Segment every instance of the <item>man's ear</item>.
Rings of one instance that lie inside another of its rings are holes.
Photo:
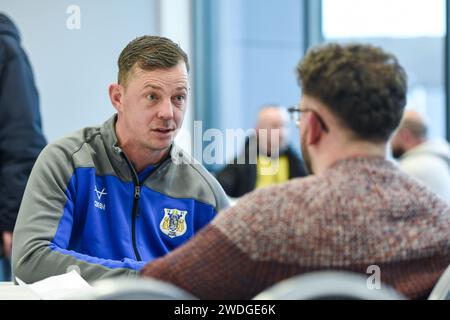
[[[307,137],[307,142],[309,145],[313,145],[317,143],[320,139],[323,132],[323,129],[317,117],[314,113],[310,113],[307,118],[307,120],[309,128],[309,133]]]
[[[402,139],[405,140],[409,141],[409,140],[413,139],[414,135],[413,134],[409,128],[402,128],[400,132],[401,136]]]
[[[112,104],[118,112],[122,111],[122,105],[123,87],[119,84],[111,84],[109,87],[109,96]]]

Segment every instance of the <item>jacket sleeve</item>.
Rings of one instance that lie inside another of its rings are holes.
[[[14,55],[8,57],[5,45],[0,42],[0,54],[5,60],[0,59],[0,231],[13,231],[20,204],[27,180],[33,165],[38,155],[46,143],[41,127],[41,122],[39,110],[39,100],[31,68],[23,52],[18,47]]]
[[[103,259],[86,255],[67,249],[72,234],[73,216],[76,195],[74,186],[73,167],[70,153],[63,147],[57,144],[51,144],[44,149],[36,162],[29,179],[20,209],[13,237],[13,249],[12,258],[14,275],[26,282],[30,283],[38,281],[47,277],[65,273],[74,267],[79,269],[81,276],[89,282],[103,278],[121,275],[136,276],[138,271],[144,266],[145,262],[139,262],[129,259],[124,259],[119,261]],[[63,228],[63,232],[57,229]]]
[[[216,211],[218,212],[222,211],[226,209],[230,206],[230,202],[228,197],[224,190],[218,181],[212,176],[211,177],[213,181],[212,185],[212,189],[215,196],[216,202]]]
[[[254,259],[248,254],[244,252],[227,236],[212,224],[209,224],[184,245],[169,253],[165,256],[152,261],[141,270],[141,276],[153,278],[173,284],[185,290],[200,299],[212,299],[216,300],[237,299],[245,300],[253,297],[278,279],[274,280],[278,273],[274,272],[267,272],[264,267],[266,264]],[[231,212],[224,212],[224,217]]]

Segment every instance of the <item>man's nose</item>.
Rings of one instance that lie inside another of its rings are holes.
[[[157,115],[159,119],[168,120],[172,119],[174,115],[173,110],[174,107],[171,101],[169,100],[161,104]]]

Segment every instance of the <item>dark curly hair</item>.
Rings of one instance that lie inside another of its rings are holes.
[[[311,49],[297,67],[298,79],[304,94],[315,98],[325,104],[329,110],[358,136],[363,139],[375,142],[387,141],[392,133],[399,124],[406,104],[407,80],[407,75],[395,56],[371,45],[353,44],[348,45],[328,44]]]

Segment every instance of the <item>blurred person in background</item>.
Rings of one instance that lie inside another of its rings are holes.
[[[401,169],[419,180],[450,204],[450,146],[446,141],[440,138],[430,139],[428,136],[428,126],[424,117],[416,111],[408,109],[405,113],[399,127],[396,131],[392,138],[391,144],[393,157],[397,159]]]
[[[46,144],[46,140],[42,131],[38,92],[35,83],[32,68],[26,54],[21,46],[21,39],[18,29],[11,19],[4,14],[0,12],[0,236],[0,255],[2,256],[0,264],[0,281],[11,281],[10,261],[13,235],[13,231],[25,187],[31,170],[37,157]]]
[[[284,107],[276,105],[265,105],[259,110],[257,124],[255,130],[256,135],[249,136],[246,140],[244,148],[240,154],[229,164],[218,173],[216,177],[226,192],[230,197],[237,198],[242,196],[256,189],[279,183],[283,183],[293,178],[307,176],[302,159],[298,154],[289,144],[289,115],[287,111]]]

